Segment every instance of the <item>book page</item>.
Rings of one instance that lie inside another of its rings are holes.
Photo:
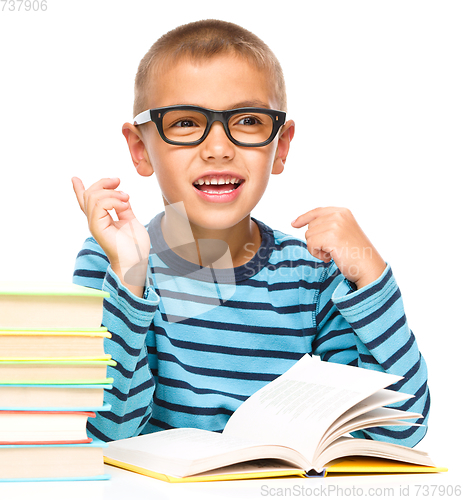
[[[324,448],[337,438],[347,433],[353,432],[355,430],[364,429],[369,427],[398,425],[409,426],[417,426],[421,425],[409,421],[409,419],[423,418],[421,414],[413,412],[409,412],[391,408],[381,408],[376,408],[366,413],[357,416],[345,421],[342,425],[335,429],[331,429],[325,434],[319,447]]]
[[[134,471],[136,467],[178,477],[194,474],[239,462],[264,458],[273,458],[290,461],[300,469],[305,469],[308,465],[302,456],[292,450],[259,444],[252,440],[245,440],[239,437],[227,437],[220,433],[193,428],[178,428],[110,442],[104,457],[130,465]]]
[[[381,441],[362,439],[347,437],[340,437],[329,447],[320,454],[314,462],[314,468],[319,471],[324,465],[333,460],[351,455],[361,455],[364,457],[374,457],[407,462],[415,464],[434,467],[435,466],[428,454],[418,449]]]
[[[245,446],[249,446],[249,442],[239,438],[223,439],[221,434],[214,432],[193,428],[179,428],[115,441],[109,443],[108,448],[111,451],[118,449],[123,450],[127,453],[133,451],[140,455],[146,453],[155,457],[159,457],[163,460],[186,461],[199,460],[222,453],[238,450]],[[107,456],[111,456],[108,451]],[[122,459],[120,455],[117,459]]]
[[[378,408],[408,399],[414,397],[414,395],[407,394],[386,389],[382,389],[350,408],[339,417],[327,430],[325,434],[325,437],[335,430],[341,427],[345,423],[363,414],[366,414],[372,410]],[[409,418],[413,418],[413,414]],[[407,418],[404,416],[401,418]]]
[[[375,392],[401,379],[402,377],[340,364],[321,362],[313,359],[307,354],[284,374],[254,394],[237,409],[225,427],[224,435],[233,435],[268,443],[288,446],[297,450],[311,460],[326,429],[345,411]]]

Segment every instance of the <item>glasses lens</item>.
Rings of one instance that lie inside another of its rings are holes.
[[[194,142],[200,139],[204,133],[207,123],[207,117],[200,112],[188,110],[179,110],[173,110],[168,112],[163,116],[162,125],[165,136],[171,141],[187,143]]]
[[[229,120],[228,124],[230,133],[233,138],[238,141],[245,144],[256,144],[264,142],[270,138],[273,128],[273,121],[271,116],[264,113],[253,112],[251,113],[240,113],[232,116]]]

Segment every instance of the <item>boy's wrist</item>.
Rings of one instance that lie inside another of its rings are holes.
[[[143,298],[145,288],[147,267],[142,261],[132,266],[122,265],[118,262],[109,261],[113,271],[118,277],[122,285],[126,287],[129,291],[139,298]]]
[[[383,273],[387,265],[383,259],[379,255],[376,260],[371,262],[369,266],[365,270],[359,277],[357,280],[353,281],[358,290],[364,287],[377,280]]]

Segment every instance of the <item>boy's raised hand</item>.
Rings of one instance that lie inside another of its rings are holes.
[[[150,248],[150,240],[146,228],[138,222],[133,213],[129,201],[129,195],[121,191],[116,190],[120,183],[119,178],[109,178],[101,179],[86,190],[80,178],[72,177],[72,184],[80,207],[88,219],[88,225],[92,235],[102,248],[109,260],[113,270],[119,277],[124,285],[137,295],[142,297],[146,273],[146,269]],[[114,221],[109,212],[114,209],[119,221]]]
[[[386,264],[360,227],[350,211],[346,208],[326,207],[311,210],[300,216],[292,222],[292,227],[299,228],[309,225],[305,235],[309,252],[315,257],[325,262],[333,260],[346,279],[356,284],[357,289],[361,288],[376,280],[384,271]]]

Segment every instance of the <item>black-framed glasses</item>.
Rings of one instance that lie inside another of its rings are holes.
[[[285,122],[286,112],[263,108],[249,107],[220,111],[189,105],[176,105],[147,110],[137,115],[134,119],[134,125],[140,125],[151,121],[155,123],[162,139],[169,144],[184,146],[192,146],[200,144],[207,136],[214,122],[218,121],[223,124],[226,134],[230,141],[238,146],[251,147],[259,147],[264,146],[272,142],[281,127]]]

